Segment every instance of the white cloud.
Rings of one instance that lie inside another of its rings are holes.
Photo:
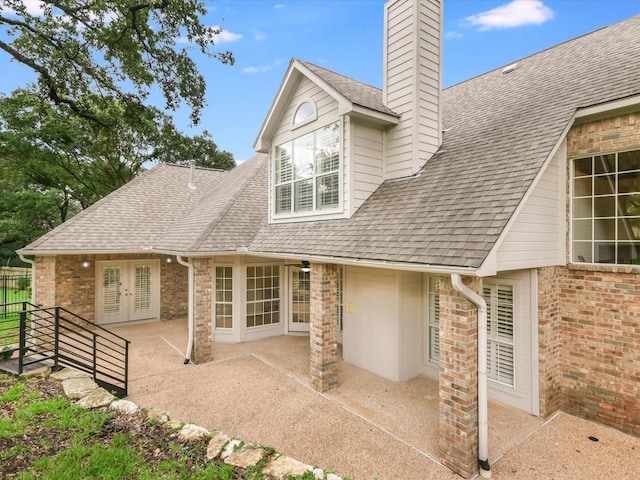
[[[445,39],[455,39],[462,38],[463,36],[463,34],[459,32],[455,31],[450,31],[445,34]]]
[[[22,0],[25,6],[28,13],[33,16],[41,16],[44,14],[43,3],[39,0]],[[16,13],[15,11],[3,5],[0,5],[0,13],[8,15],[15,15]]]
[[[217,44],[226,43],[230,43],[238,41],[243,38],[243,34],[234,33],[229,31],[223,30],[219,34],[215,35],[215,41]]]
[[[259,31],[255,31],[254,34],[254,39],[258,41],[262,41],[266,40],[267,36],[265,33]]]
[[[512,28],[531,24],[540,25],[553,18],[554,12],[540,0],[512,0],[511,2],[487,11],[476,14],[465,18],[465,21],[470,25],[479,27],[479,30],[487,30],[503,28]]]
[[[270,65],[264,65],[260,66],[254,66],[246,67],[242,68],[241,72],[244,73],[250,74],[268,72],[266,71],[271,71],[273,67]]]

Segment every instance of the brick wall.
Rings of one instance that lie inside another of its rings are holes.
[[[56,288],[56,300],[55,305],[59,305],[88,320],[95,322],[95,260],[81,255],[56,256],[56,272],[55,276]],[[84,268],[82,264],[86,257],[89,261],[89,268]]]
[[[194,280],[195,286],[194,341],[191,359],[196,364],[204,363],[212,361],[214,352],[212,303],[213,299],[213,288],[214,284],[212,259],[208,258],[194,258],[193,263],[195,271],[195,276]]]
[[[161,299],[160,314],[161,320],[185,319],[188,315],[188,268],[178,263],[174,259],[172,263],[168,264],[162,260],[160,267],[160,293]]]
[[[36,283],[35,290],[35,301],[36,305],[46,307],[51,306],[55,306],[55,300],[56,288],[55,279],[56,257],[37,257],[35,260],[36,265],[35,266]]]
[[[439,455],[442,463],[467,479],[478,472],[478,416],[477,319],[477,308],[453,288],[449,278],[441,278],[439,282],[440,304],[439,420]],[[466,279],[465,283],[473,290],[480,293],[482,289],[481,279]]]
[[[560,374],[561,408],[571,413],[606,424],[635,435],[640,435],[640,267],[571,265],[552,269],[539,270],[539,309],[541,412],[548,414],[558,406],[557,379]],[[567,135],[567,155],[571,158],[640,148],[640,111],[574,126]],[[559,321],[554,303],[556,291],[558,296]],[[569,190],[567,186],[567,213],[570,206]],[[560,331],[560,347],[558,348],[558,324]]]

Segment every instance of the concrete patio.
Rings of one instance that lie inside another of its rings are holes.
[[[267,445],[294,458],[354,479],[456,479],[461,478],[437,462],[438,382],[426,377],[418,377],[406,382],[391,382],[344,362],[339,363],[339,387],[324,394],[317,393],[309,384],[309,341],[307,336],[283,336],[240,344],[216,344],[215,362],[201,365],[182,364],[187,340],[186,320],[111,327],[111,331],[131,340],[129,399],[143,406],[163,409],[176,419],[196,423],[246,441]],[[640,476],[640,440],[605,427],[562,414],[546,421],[509,407],[491,402],[489,409],[489,448],[494,478],[577,478],[616,472],[611,478],[636,478]],[[611,469],[602,469],[603,462],[612,461]],[[599,442],[589,441],[588,436],[599,438]]]

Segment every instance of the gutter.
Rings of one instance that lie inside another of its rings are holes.
[[[488,402],[487,379],[487,306],[485,300],[475,292],[463,284],[461,277],[457,274],[451,274],[452,285],[455,290],[462,294],[477,307],[478,311],[478,425],[478,461],[481,477],[486,478],[491,478],[491,474],[490,465],[488,461]]]
[[[194,330],[194,315],[195,305],[194,290],[195,270],[193,265],[189,261],[185,261],[180,255],[176,255],[177,262],[182,265],[188,268],[188,338],[184,364],[188,364],[190,361],[193,344]]]
[[[22,253],[18,253],[19,258],[24,262],[31,265],[31,290],[32,288],[31,297],[31,303],[35,306],[36,286],[36,265],[35,261],[24,257]]]

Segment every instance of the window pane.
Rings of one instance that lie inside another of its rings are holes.
[[[610,195],[615,194],[615,175],[604,175],[602,176],[594,177],[594,195]]]
[[[615,154],[610,154],[608,155],[597,156],[594,158],[595,174],[613,173],[616,170],[615,165]]]
[[[573,255],[572,262],[588,263],[592,263],[593,261],[591,253],[591,249],[592,245],[591,242],[572,242],[572,253]]]
[[[316,132],[316,174],[322,174],[339,170],[339,123],[334,123],[321,129]]]
[[[295,203],[295,207],[294,209],[296,212],[313,210],[313,180],[303,180],[295,183],[295,191],[294,195]]]
[[[313,173],[314,143],[314,134],[311,133],[298,138],[293,141],[294,174],[296,179],[304,179],[312,177]]]
[[[633,195],[622,195],[618,197],[618,216],[640,216],[640,194],[635,194]]]
[[[578,159],[574,161],[574,177],[584,176],[593,174],[592,163],[592,158],[590,157],[588,158]]]
[[[640,170],[640,150],[629,152],[623,152],[618,154],[618,165],[619,171]]]
[[[629,264],[640,265],[640,241],[636,241],[634,242],[621,242],[618,246],[618,259],[617,264]]]
[[[291,187],[290,183],[285,185],[277,186],[276,189],[276,213],[287,213],[291,211]]]
[[[292,168],[291,157],[292,159],[291,141],[280,146],[276,147],[276,154],[275,152],[276,160],[275,164],[276,166],[276,176],[275,180],[277,184],[289,181],[292,179]]]
[[[623,218],[618,220],[618,240],[635,240],[640,239],[640,218]]]
[[[595,262],[598,263],[615,263],[615,242],[595,242],[594,244]]]
[[[294,125],[297,125],[314,116],[315,112],[314,106],[308,102],[303,102],[298,108],[295,114],[294,119]]]
[[[592,219],[586,219],[584,220],[574,220],[572,225],[573,227],[573,240],[592,240]]]
[[[592,198],[581,198],[579,199],[575,199],[573,203],[573,214],[574,218],[591,218],[592,214]]]
[[[594,238],[597,240],[615,240],[615,219],[594,219]]]
[[[611,196],[609,197],[596,197],[593,199],[594,205],[594,217],[615,217],[615,201],[616,203],[615,197]]]
[[[338,173],[317,178],[317,193],[318,191],[317,205],[319,209],[326,208],[335,208],[339,206],[339,177]]]
[[[636,193],[640,192],[640,172],[634,172],[630,173],[624,173],[619,175],[618,180],[618,193]]]
[[[592,177],[584,177],[575,179],[574,184],[574,190],[573,194],[575,197],[586,196],[592,196]]]

